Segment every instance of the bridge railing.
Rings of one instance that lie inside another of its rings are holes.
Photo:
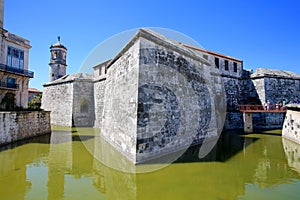
[[[264,112],[273,111],[286,111],[286,107],[285,106],[273,105],[268,106],[258,105],[240,105],[238,106],[240,111],[266,111]]]

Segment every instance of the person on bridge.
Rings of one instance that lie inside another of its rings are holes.
[[[263,105],[265,111],[266,109],[267,111],[268,106],[267,108],[267,101],[265,101]]]
[[[267,100],[267,109],[269,112],[270,108],[270,102],[271,101]]]

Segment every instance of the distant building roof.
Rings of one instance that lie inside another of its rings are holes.
[[[43,92],[35,88],[28,88],[28,92],[35,93],[41,93]]]
[[[93,74],[85,74],[81,73],[78,73],[74,74],[68,74],[62,77],[51,82],[45,83],[44,86],[53,85],[64,83],[78,81],[92,81],[93,79]]]
[[[255,73],[253,74],[251,74],[251,78],[271,77],[283,78],[294,79],[300,79],[300,74],[297,74],[293,72],[283,70],[279,70],[263,68],[257,68]]]
[[[213,55],[224,58],[238,62],[242,62],[242,60],[237,59],[233,57],[224,55],[223,54],[219,54],[219,53],[207,50],[197,47],[186,44],[182,44],[182,46],[195,50],[199,51]]]

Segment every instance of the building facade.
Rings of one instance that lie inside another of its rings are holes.
[[[27,108],[28,104],[28,91],[29,79],[34,77],[34,73],[28,70],[29,49],[31,48],[30,41],[9,32],[3,28],[3,21],[4,1],[2,0],[0,3],[1,11],[0,30],[0,94],[0,109],[11,109],[17,107]]]

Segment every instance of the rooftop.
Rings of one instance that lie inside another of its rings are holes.
[[[49,47],[52,48],[56,48],[54,47],[60,48],[62,48],[66,50],[68,49],[63,45],[61,44],[60,40],[60,36],[58,36],[58,41],[54,44]]]
[[[243,61],[236,58],[229,56],[224,55],[219,53],[207,50],[197,47],[186,44],[181,44],[182,46],[198,51],[205,53],[206,53],[220,57],[235,61],[236,62],[241,62]]]

